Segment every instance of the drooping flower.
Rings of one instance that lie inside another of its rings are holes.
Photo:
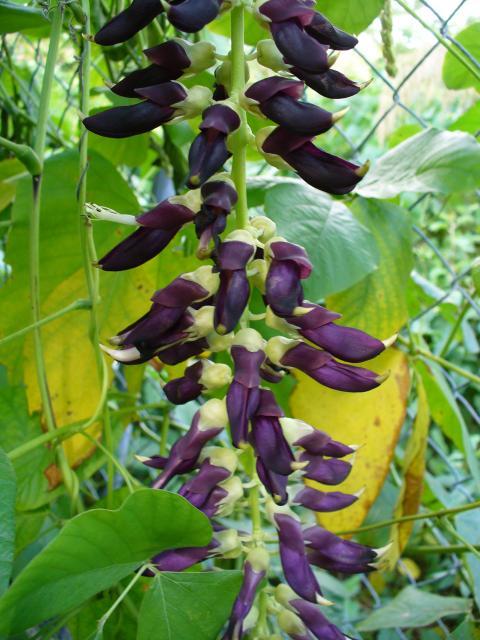
[[[199,239],[199,245],[197,251],[197,256],[202,259],[209,256],[211,252],[210,247],[212,240],[215,248],[218,247],[220,234],[225,230],[227,222],[227,218],[237,201],[237,194],[232,182],[225,174],[219,174],[206,181],[201,188],[202,205],[194,220],[196,234]]]
[[[203,359],[186,368],[182,377],[171,380],[162,388],[169,401],[175,404],[183,404],[199,397],[203,392],[220,388],[230,383],[232,378],[230,368],[227,364],[215,363],[207,359]]]
[[[178,79],[183,76],[198,73],[212,66],[215,62],[215,48],[211,43],[203,42],[191,43],[180,38],[175,38],[144,50],[144,54],[151,63],[148,67],[136,70],[131,73],[111,87],[112,92],[120,96],[131,98],[138,98],[138,89]]]
[[[292,340],[281,337],[275,337],[268,342],[266,353],[271,360],[279,366],[299,369],[321,384],[340,391],[357,392],[368,391],[377,387],[386,379],[386,375],[380,375],[367,369],[353,366],[339,362],[328,352],[317,349],[298,340]]]
[[[216,18],[219,12],[223,0],[177,0],[176,2],[168,4],[164,2],[167,15],[170,22],[175,28],[187,33],[195,33],[199,31]]]
[[[297,80],[292,80],[278,76],[273,76],[259,81],[250,86],[245,94],[250,110],[258,112],[279,125],[298,134],[312,136],[318,135],[327,131],[344,115],[345,110],[333,114],[315,105],[300,100],[304,90],[304,83]]]
[[[240,126],[240,118],[234,109],[227,105],[219,103],[207,108],[202,115],[202,121],[199,127],[200,132],[191,145],[189,153],[189,169],[188,186],[193,189],[199,186],[221,169],[231,154],[227,147],[227,137]]]

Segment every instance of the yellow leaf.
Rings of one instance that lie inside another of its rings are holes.
[[[418,373],[415,377],[417,389],[417,413],[406,448],[403,463],[403,482],[394,512],[393,517],[398,518],[417,513],[421,503],[425,470],[425,460],[430,419],[430,412],[425,388],[421,377]],[[389,565],[393,568],[407,544],[413,528],[413,522],[404,522],[393,525],[391,533],[392,546],[388,555]]]
[[[319,518],[320,522],[335,531],[355,529],[360,526],[380,491],[386,477],[406,412],[406,405],[409,387],[409,370],[406,355],[395,349],[390,349],[365,365],[379,373],[390,371],[390,377],[378,388],[366,393],[349,393],[335,391],[322,386],[303,374],[299,374],[298,383],[291,397],[291,408],[293,416],[329,433],[332,437],[347,444],[363,445],[356,454],[352,472],[345,482],[334,489],[350,493],[355,492],[365,487],[365,491],[358,501],[347,509],[329,514],[322,514]],[[328,491],[333,487],[318,486]]]

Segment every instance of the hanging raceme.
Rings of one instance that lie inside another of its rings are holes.
[[[231,12],[231,53],[226,61],[209,42],[174,39],[144,50],[150,65],[129,74],[111,88],[117,95],[139,98],[135,105],[111,108],[84,119],[86,128],[106,137],[128,137],[201,114],[200,131],[190,147],[187,191],[166,200],[136,218],[137,229],[98,262],[98,268],[115,271],[133,268],[159,255],[182,227],[193,222],[198,240],[197,257],[210,263],[180,275],[166,287],[152,295],[150,311],[110,339],[111,347],[102,347],[117,361],[129,366],[155,359],[169,365],[187,361],[184,376],[168,381],[164,390],[171,403],[182,404],[214,389],[224,389],[224,399],[208,399],[195,414],[189,431],[176,441],[167,457],[140,458],[144,464],[161,472],[152,487],[165,488],[175,476],[190,474],[177,491],[211,519],[215,534],[209,546],[166,551],[151,559],[158,571],[180,571],[206,559],[244,557],[244,580],[223,639],[237,640],[256,625],[256,596],[260,587],[267,600],[270,622],[296,640],[345,638],[323,613],[326,602],[312,566],[346,574],[375,570],[384,552],[342,539],[319,526],[302,527],[302,509],[325,513],[350,507],[360,495],[304,487],[304,478],[335,487],[349,475],[357,445],[344,444],[303,422],[285,416],[267,382],[274,386],[293,368],[300,369],[325,386],[348,392],[364,392],[379,386],[386,377],[349,363],[360,363],[379,355],[393,340],[382,341],[356,329],[335,324],[340,315],[304,299],[302,280],[323,275],[314,273],[304,248],[276,235],[275,223],[263,216],[247,217],[245,147],[254,140],[247,123],[246,110],[277,124],[257,133],[257,147],[272,165],[293,170],[310,185],[331,194],[349,194],[368,169],[327,153],[313,143],[314,137],[329,130],[346,111],[330,112],[301,100],[306,86],[331,99],[350,97],[366,86],[352,81],[331,68],[339,51],[354,48],[357,39],[338,29],[314,9],[314,0],[184,0],[178,1],[136,0],[93,37],[101,46],[125,42],[163,11],[173,26],[184,33],[198,32],[221,12]],[[243,28],[245,11],[250,11],[271,36],[257,43],[256,61],[276,74],[246,83],[250,72],[244,51]],[[277,530],[280,556],[285,582],[274,589],[269,584],[269,555],[262,523],[268,519]],[[265,325],[279,333],[268,341],[249,325],[249,300],[253,286],[259,289],[265,305]],[[252,533],[236,530],[221,520],[234,512],[246,489],[250,491]],[[186,89],[180,80],[215,66],[216,86]],[[231,449],[213,444],[229,424]],[[249,480],[237,457],[246,450],[252,461]],[[227,218],[235,207],[237,229],[226,234]],[[232,366],[215,362],[215,353],[228,352]],[[112,219],[112,211],[93,210],[96,218]]]

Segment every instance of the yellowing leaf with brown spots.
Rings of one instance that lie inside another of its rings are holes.
[[[329,433],[332,437],[347,444],[363,445],[356,453],[353,468],[347,480],[337,487],[318,486],[325,491],[337,490],[349,493],[355,492],[365,487],[365,491],[358,501],[347,509],[329,514],[322,514],[318,519],[330,529],[337,531],[354,529],[361,525],[369,510],[379,493],[386,477],[405,416],[409,384],[409,373],[407,357],[400,351],[392,348],[364,365],[378,373],[390,372],[390,376],[380,387],[365,393],[350,393],[335,391],[322,386],[303,374],[298,374],[298,384],[291,395],[290,405],[293,416]]]
[[[430,411],[426,391],[421,376],[415,375],[417,390],[417,413],[406,448],[403,462],[402,485],[393,516],[397,518],[417,513],[421,503],[426,462],[425,460],[430,419]],[[414,522],[404,522],[393,525],[390,538],[393,544],[388,555],[389,565],[393,568],[407,544],[413,528]]]

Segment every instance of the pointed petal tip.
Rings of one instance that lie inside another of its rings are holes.
[[[335,603],[331,601],[318,594],[316,596],[316,602],[321,605],[324,606],[333,606],[334,604]]]
[[[349,111],[350,107],[347,106],[347,107],[332,114],[332,122],[335,123],[345,116],[348,111]]]
[[[355,170],[355,173],[358,177],[363,178],[368,172],[370,168],[370,162],[368,159],[366,162]]]
[[[385,346],[385,348],[389,348],[390,347],[395,343],[398,338],[398,333],[397,333],[395,334],[394,334],[390,337],[382,341]]]
[[[375,377],[375,382],[379,385],[389,378],[391,371],[390,373],[390,370],[382,374],[380,374]]]
[[[144,456],[135,454],[134,456],[137,461],[143,463],[144,463],[150,459],[148,456]]]
[[[341,52],[340,50],[336,50],[338,51],[334,51],[328,55],[328,66],[331,67],[334,65],[340,56]]]
[[[374,80],[374,78],[373,77],[368,80],[361,83],[356,83],[360,91],[361,90],[362,90],[369,86]]]
[[[112,349],[100,343],[100,348],[106,353],[119,362],[128,363],[138,359],[141,355],[139,351],[135,347],[131,347],[123,350],[119,349]]]
[[[82,38],[87,41],[95,43],[95,36],[91,34],[88,34],[82,33]]]
[[[353,495],[358,499],[365,493],[366,489],[366,487],[364,486],[356,492],[353,493],[352,495]]]
[[[386,545],[382,547],[373,549],[377,555],[377,560],[381,560],[389,551],[393,545],[393,542],[391,542]]]

